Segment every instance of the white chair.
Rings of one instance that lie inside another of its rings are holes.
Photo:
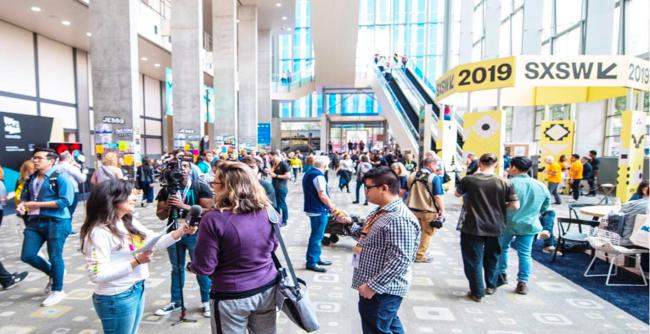
[[[648,249],[632,249],[620,246],[620,235],[613,232],[598,228],[594,228],[591,234],[588,238],[588,242],[595,251],[601,251],[605,253],[610,263],[608,272],[605,274],[589,274],[589,272],[593,266],[598,256],[593,256],[592,260],[584,273],[584,277],[606,276],[606,286],[647,286],[648,284],[641,266],[641,254],[650,252]],[[616,259],[620,256],[635,256],[636,260],[636,266],[640,272],[643,284],[630,284],[610,283],[610,278],[617,275],[617,266],[615,265]]]

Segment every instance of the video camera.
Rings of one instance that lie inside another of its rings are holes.
[[[161,187],[166,188],[169,195],[175,194],[180,191],[182,181],[184,177],[182,168],[181,164],[183,160],[172,158],[171,159],[164,161],[162,169],[160,175],[160,181]]]

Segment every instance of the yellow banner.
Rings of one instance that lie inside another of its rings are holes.
[[[643,175],[644,143],[645,145],[645,126],[646,122],[644,113],[639,111],[623,111],[621,115],[621,146],[618,164],[617,187],[617,197],[624,203],[633,195],[642,179]]]
[[[556,162],[558,162],[561,155],[565,155],[568,161],[573,152],[575,135],[575,122],[570,120],[563,120],[559,121],[542,121],[540,128],[540,159],[540,166],[546,167],[543,160],[548,156],[553,156]],[[538,174],[538,180],[545,183],[547,179],[547,174],[544,172]]]
[[[502,161],[504,150],[502,134],[502,128],[504,125],[504,114],[500,111],[490,111],[486,112],[475,112],[465,113],[463,117],[464,121],[464,126],[465,142],[463,148],[463,154],[472,153],[479,157],[483,154],[488,153],[493,153],[499,158],[499,165],[497,171],[497,175],[502,175]]]
[[[515,82],[515,57],[507,57],[460,65],[444,74],[440,79],[436,81],[437,94],[437,98],[441,99],[455,92],[465,92],[500,88],[514,86]]]

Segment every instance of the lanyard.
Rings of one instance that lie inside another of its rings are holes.
[[[370,231],[373,225],[382,217],[385,212],[386,211],[380,210],[367,219],[366,223],[363,228],[361,234],[359,238],[359,242],[353,247],[353,252],[357,255],[361,254],[362,248],[361,243],[365,238]]]
[[[191,188],[192,182],[191,178],[187,180],[189,181],[188,182],[184,190],[181,198],[184,203],[185,201],[185,200]]]
[[[35,201],[36,201],[40,192],[45,181],[45,176],[43,176],[43,178],[41,182],[39,184],[38,180],[38,176],[37,175],[34,179],[34,183],[32,187],[33,189],[32,196],[33,196],[32,200]]]

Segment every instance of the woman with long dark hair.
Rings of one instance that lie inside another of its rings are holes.
[[[86,268],[92,282],[96,284],[93,299],[94,307],[102,323],[104,333],[137,333],[144,305],[144,280],[150,276],[147,263],[151,261],[155,251],[164,249],[181,239],[182,235],[194,233],[197,228],[182,224],[178,229],[160,237],[151,251],[138,252],[149,242],[158,235],[132,218],[133,205],[137,198],[131,196],[132,186],[128,181],[113,179],[98,183],[91,193],[86,205],[86,218],[80,231],[81,250],[86,257]]]
[[[205,214],[201,221],[195,253],[190,269],[197,274],[211,275],[212,281],[211,297],[212,321],[212,333],[246,333],[267,334],[276,333],[275,285],[278,274],[271,256],[278,245],[267,212],[270,202],[250,168],[244,164],[227,162],[220,165],[212,183],[215,195],[215,210]]]

